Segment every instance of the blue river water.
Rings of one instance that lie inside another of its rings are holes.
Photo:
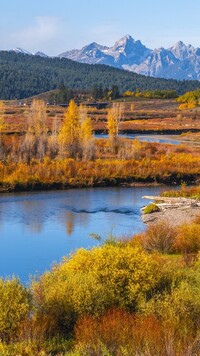
[[[152,142],[162,143],[173,144],[177,145],[181,144],[181,141],[171,137],[173,137],[173,136],[157,135],[144,134],[140,135],[136,134],[119,134],[119,137],[122,137],[132,139],[138,139],[139,141]],[[95,134],[95,137],[100,138],[106,138],[109,136],[106,134]]]
[[[141,197],[145,195],[158,195],[162,187],[135,187],[125,188],[116,187],[110,188],[75,189],[73,190],[27,193],[9,194],[0,194],[0,276],[4,278],[10,276],[18,276],[23,283],[28,283],[30,276],[38,275],[51,268],[52,264],[57,263],[61,260],[64,255],[69,255],[79,248],[91,248],[101,243],[112,234],[118,238],[127,238],[145,229],[145,226],[141,220],[140,211],[141,207],[149,203]],[[102,236],[100,241],[91,236],[96,234]]]

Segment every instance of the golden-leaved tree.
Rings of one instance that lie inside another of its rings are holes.
[[[27,128],[27,132],[34,134],[36,136],[40,136],[47,133],[47,127],[46,123],[47,119],[46,110],[46,105],[44,101],[40,99],[34,99],[31,105],[29,115],[28,113]]]
[[[46,153],[47,149],[47,134],[48,130],[46,120],[47,122],[46,107],[46,103],[42,100],[34,99],[31,105],[30,109],[28,113],[26,129],[26,134],[23,141],[22,141],[20,153],[21,153],[21,158],[29,163],[31,158],[35,157],[41,159],[43,159]]]
[[[66,151],[67,151],[67,155],[70,157],[76,157],[77,154],[79,150],[80,127],[78,108],[74,101],[75,100],[71,100],[69,104],[68,108],[65,114],[64,120],[59,133],[58,138],[59,143],[62,154]]]
[[[121,103],[114,103],[112,107],[113,108],[108,109],[107,118],[107,127],[109,136],[111,143],[112,148],[113,148],[116,154],[117,151],[118,140],[119,130],[119,126],[122,115],[123,108]]]
[[[62,125],[58,136],[58,140],[60,148],[62,155],[66,152],[68,157],[77,158],[81,158],[83,154],[84,156],[87,155],[88,148],[91,142],[92,136],[92,126],[91,119],[87,117],[87,109],[83,106],[78,107],[74,101],[75,100],[71,100],[68,108],[65,114],[64,120]]]
[[[109,135],[111,139],[117,138],[119,133],[119,126],[121,119],[123,111],[123,107],[121,103],[114,103],[112,107],[113,108],[108,109],[107,120],[107,126]]]
[[[90,117],[88,117],[87,113],[87,109],[86,107],[81,105],[79,108],[80,131],[80,139],[82,151],[82,157],[85,159],[90,159],[93,157],[94,153],[94,141],[92,133],[93,128],[92,127],[92,121]]]

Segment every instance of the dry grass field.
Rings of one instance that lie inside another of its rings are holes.
[[[179,110],[179,104],[173,99],[169,100],[153,99],[136,99],[131,102],[120,102],[121,108],[121,118],[119,127],[122,132],[137,133],[180,134],[186,134],[191,140],[193,137],[199,141],[200,123],[200,108],[185,110]],[[30,105],[22,103],[20,106],[18,101],[5,101],[6,108],[5,113],[6,129],[6,133],[21,133],[26,131],[26,124],[30,109]],[[107,109],[88,108],[88,116],[92,118],[93,129],[97,132],[106,132],[107,124]],[[57,106],[47,106],[46,110],[47,114],[49,130],[51,130],[53,123],[57,122],[58,128],[63,119],[66,109],[65,107]]]

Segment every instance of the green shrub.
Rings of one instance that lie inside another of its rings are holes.
[[[143,213],[146,214],[152,213],[155,212],[159,212],[160,210],[160,208],[154,203],[152,203],[150,204],[143,209]]]

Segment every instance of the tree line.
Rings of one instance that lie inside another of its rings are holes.
[[[180,81],[149,77],[103,65],[92,65],[79,63],[63,58],[44,58],[37,56],[26,55],[12,52],[0,51],[0,99],[6,100],[13,99],[20,99],[30,97],[37,94],[58,88],[62,82],[68,88],[74,90],[91,90],[96,84],[104,90],[117,84],[120,94],[128,90],[132,91],[141,90],[139,91],[156,90],[176,90],[178,94],[182,94],[188,91],[197,90],[200,86],[198,81]]]

